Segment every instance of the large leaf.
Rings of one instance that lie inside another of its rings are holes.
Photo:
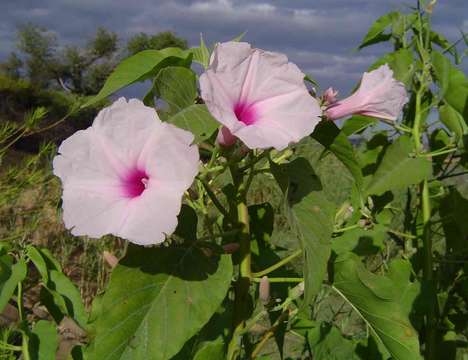
[[[367,187],[366,191],[368,195],[380,195],[387,191],[406,187],[413,184],[416,184],[430,177],[432,172],[432,168],[431,161],[422,157],[415,157],[411,155],[412,149],[411,139],[407,136],[402,136],[392,143],[388,148],[381,162]]]
[[[322,323],[320,327],[313,328],[308,333],[308,341],[312,350],[313,358],[315,360],[354,360],[358,358],[355,353],[355,344],[351,340],[344,338],[340,332],[336,327],[329,324]]]
[[[445,126],[453,133],[456,135],[457,139],[462,139],[464,135],[468,134],[468,127],[460,113],[454,109],[454,108],[447,104],[444,104],[438,108],[439,112],[440,119]]]
[[[195,136],[194,143],[199,143],[209,138],[218,127],[219,123],[214,119],[204,104],[194,104],[184,109],[167,120],[169,122],[181,128],[192,132]]]
[[[155,79],[154,84],[157,96],[165,101],[169,107],[167,113],[172,115],[193,104],[197,96],[196,77],[195,73],[190,69],[183,67],[170,66],[163,69],[161,69]]]
[[[361,190],[363,182],[363,177],[360,164],[352,145],[345,134],[331,121],[323,121],[317,125],[311,136],[327,149],[335,155],[345,166],[349,170],[355,181],[356,186],[358,190]]]
[[[81,107],[86,107],[104,99],[119,90],[133,83],[146,80],[152,76],[155,76],[162,67],[173,65],[182,65],[186,66],[190,64],[192,55],[188,52],[177,48],[168,48],[161,50],[144,50],[122,61],[113,71],[106,81],[103,87],[96,96],[92,98]]]
[[[365,47],[379,42],[388,40],[391,36],[388,34],[383,34],[386,29],[396,20],[397,20],[400,15],[398,12],[391,12],[384,15],[379,18],[372,24],[364,38],[359,46],[359,50]]]
[[[147,248],[136,246],[130,246],[126,255],[112,273],[110,283],[102,300],[101,307],[102,311],[98,314],[93,328],[96,334],[87,351],[88,359],[126,359],[139,360],[168,359],[175,355],[182,347],[210,318],[222,302],[230,285],[232,270],[231,258],[226,255],[219,257],[207,257],[196,248]]]
[[[357,133],[361,133],[363,131],[368,127],[377,123],[377,119],[371,117],[360,115],[354,115],[346,120],[343,124],[341,130],[346,136],[350,136]]]
[[[11,258],[7,255],[0,257],[0,313],[5,307],[10,299],[14,294],[16,288],[19,282],[21,282],[25,279],[27,271],[26,263],[23,259],[19,259],[18,262],[12,265],[11,262]]]
[[[348,303],[356,310],[369,326],[374,336],[383,343],[395,360],[416,360],[420,358],[418,334],[409,321],[408,313],[415,296],[413,287],[402,274],[406,270],[402,269],[397,265],[390,276],[379,276],[369,272],[354,254],[348,254],[337,258],[334,268],[335,277],[334,286]]]
[[[445,101],[463,116],[467,122],[468,116],[468,80],[462,71],[453,65],[451,63],[448,58],[436,51],[432,51],[432,63],[436,78],[440,87],[440,92]]]
[[[381,65],[388,64],[391,69],[393,70],[395,79],[396,79],[402,82],[407,86],[411,84],[416,62],[414,60],[413,53],[408,49],[403,48],[394,52],[386,54],[375,62],[369,69],[369,71],[373,70],[381,66]]]
[[[195,355],[193,359],[196,360],[221,360],[225,359],[224,352],[225,345],[221,338],[216,340],[204,343],[200,348]]]
[[[32,360],[52,360],[56,359],[56,352],[58,345],[58,337],[55,325],[48,321],[43,320],[39,320],[34,326],[30,335],[29,343],[29,347],[30,355]]]
[[[384,248],[384,240],[386,236],[386,229],[383,225],[377,224],[371,229],[366,229],[358,228],[343,232],[339,237],[335,237],[332,241],[332,250],[338,255],[340,255],[351,251],[360,256],[367,256],[375,254]]]
[[[305,304],[310,304],[319,290],[327,272],[327,264],[331,251],[331,238],[335,211],[334,206],[324,195],[320,181],[314,172],[309,162],[304,158],[299,158],[289,163],[278,165],[271,163],[272,173],[286,196],[287,204],[286,209],[290,225],[296,231],[304,256]]]

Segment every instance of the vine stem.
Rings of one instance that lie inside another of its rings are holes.
[[[424,257],[423,277],[426,283],[432,287],[433,287],[433,269],[432,246],[432,239],[430,231],[430,224],[431,210],[428,181],[424,180],[421,186],[421,202],[423,221],[423,235]],[[436,341],[436,333],[435,300],[432,295],[432,300],[428,310],[426,322],[426,343],[425,358],[428,360],[433,360],[435,355]]]
[[[268,281],[271,283],[300,283],[304,281],[304,278],[296,277],[280,277],[276,278],[268,278]],[[254,282],[259,283],[261,282],[261,278],[255,277],[251,280]]]
[[[25,319],[24,313],[23,298],[23,290],[22,283],[18,281],[17,290],[17,304],[19,316],[21,322],[22,324]],[[28,338],[24,331],[22,331],[22,355],[25,360],[30,360],[29,349]]]
[[[231,340],[228,347],[227,359],[231,360],[236,358],[240,351],[242,335],[244,329],[246,325],[246,321],[249,315],[249,291],[252,280],[251,261],[251,255],[250,232],[248,208],[246,204],[246,198],[247,192],[246,185],[243,181],[243,171],[233,164],[230,168],[234,184],[237,190],[236,203],[237,222],[241,227],[239,238],[239,254],[240,258],[239,271],[239,275],[235,285],[235,294],[234,307],[235,311],[234,318],[234,328]]]
[[[287,257],[281,260],[275,264],[261,271],[252,274],[253,277],[260,278],[263,276],[268,274],[288,263],[297,257],[302,254],[302,250],[298,250],[293,253]]]

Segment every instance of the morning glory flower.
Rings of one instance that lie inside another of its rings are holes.
[[[170,124],[161,122],[153,108],[147,107],[139,100],[133,99],[127,101],[122,97],[113,104],[99,112],[91,127],[77,132],[62,143],[53,162],[54,174],[60,178],[63,186],[63,218],[66,228],[70,229],[73,235],[86,235],[93,238],[98,238],[107,234],[112,234],[142,245],[159,244],[175,230],[183,194],[191,185],[198,171],[199,154],[196,145],[192,145],[193,135]]]
[[[240,42],[227,42],[217,44],[212,55],[208,69],[200,77],[201,95],[212,115],[227,129],[218,140],[230,139],[225,135],[230,134],[241,140],[249,149],[266,148],[272,147],[278,150],[286,148],[290,143],[294,143],[311,134],[317,124],[320,120],[321,112],[318,102],[309,93],[303,81],[304,75],[295,64],[289,62],[285,55],[253,48],[248,43]]]
[[[393,76],[393,71],[385,64],[370,72],[363,75],[360,86],[356,92],[346,99],[334,102],[326,109],[325,113],[328,118],[333,120],[348,116],[355,114],[359,114],[389,120],[396,120],[403,107],[408,100],[404,84],[396,80]]]

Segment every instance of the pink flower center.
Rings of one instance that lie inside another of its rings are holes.
[[[247,104],[243,102],[239,102],[235,104],[234,108],[234,112],[238,120],[248,126],[254,124],[257,120],[256,116],[255,111],[252,105]]]
[[[140,196],[145,190],[147,186],[149,178],[146,172],[140,169],[135,168],[130,170],[126,176],[122,180],[123,189],[125,197],[130,198],[134,198]]]

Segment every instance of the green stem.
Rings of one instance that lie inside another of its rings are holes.
[[[288,263],[297,257],[302,254],[302,250],[298,250],[293,253],[287,257],[281,260],[275,264],[261,271],[253,273],[252,276],[254,277],[261,278],[261,277],[270,273]]]
[[[17,286],[17,304],[19,316],[20,321],[23,321],[24,319],[23,297],[22,290],[22,284],[20,281]]]
[[[23,289],[22,284],[20,281],[17,286],[17,304],[20,321],[22,324],[25,319],[24,313],[23,298]],[[29,349],[29,343],[28,345],[29,340],[28,337],[24,331],[22,331],[22,355],[24,360],[30,360]]]
[[[304,278],[296,277],[279,277],[275,278],[268,278],[268,281],[271,283],[299,283],[304,281]],[[261,280],[261,278],[255,277],[251,280],[254,282],[259,283]]]
[[[354,224],[349,226],[337,229],[336,229],[332,232],[336,233],[340,233],[355,229],[361,227],[360,224]]]
[[[413,141],[414,139],[416,153],[420,154],[419,153],[421,149],[420,129],[421,125],[421,99],[422,101],[421,89],[418,89],[417,93],[416,91],[415,111],[415,115],[413,127]]]
[[[458,150],[457,148],[449,148],[451,149],[440,150],[432,152],[420,154],[419,156],[424,157],[433,157],[443,155],[445,154],[454,152]]]
[[[9,344],[5,342],[1,341],[0,342],[0,348],[3,349],[10,351],[22,351],[22,347]]]
[[[428,181],[426,180],[422,182],[421,197],[421,202],[423,222],[424,259],[423,276],[425,282],[432,288],[434,287],[433,274],[432,240],[430,229],[431,207],[430,202]],[[426,343],[425,358],[428,360],[433,360],[435,355],[436,341],[436,327],[435,298],[432,297],[427,315],[426,324]]]
[[[236,358],[240,352],[241,346],[242,334],[249,316],[249,292],[252,278],[251,265],[251,253],[250,234],[248,209],[246,203],[246,197],[245,186],[243,183],[243,171],[238,168],[234,163],[230,167],[234,184],[237,190],[236,208],[237,216],[237,221],[241,228],[239,236],[239,255],[240,259],[239,270],[239,275],[235,285],[235,294],[234,307],[235,311],[234,318],[234,328],[231,340],[228,346],[228,350],[227,359],[232,360]]]
[[[409,239],[416,239],[417,237],[413,235],[401,232],[396,230],[388,229],[387,232],[395,235],[398,236]]]
[[[275,334],[276,330],[280,327],[283,322],[287,321],[290,316],[290,312],[288,311],[284,311],[278,318],[270,329],[265,333],[260,341],[255,347],[251,355],[250,359],[255,359],[263,348],[269,339]]]
[[[237,208],[238,214],[238,219],[239,223],[242,227],[240,238],[240,259],[241,257],[240,266],[240,274],[241,278],[246,278],[250,280],[252,276],[251,269],[251,256],[250,235],[249,220],[248,209],[244,200],[238,204]]]
[[[220,202],[213,191],[208,183],[205,179],[199,177],[198,179],[202,184],[205,189],[205,190],[215,206],[223,215],[225,218],[229,219],[229,214],[228,212]]]

